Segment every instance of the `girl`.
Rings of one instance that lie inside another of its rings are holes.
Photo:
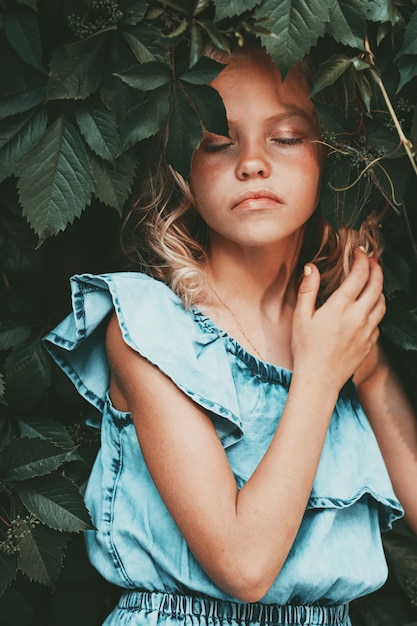
[[[380,266],[361,249],[351,246],[352,232],[341,242],[317,214],[323,154],[318,141],[319,131],[305,71],[298,66],[282,81],[279,72],[265,52],[241,50],[229,57],[227,66],[212,83],[222,96],[228,116],[230,137],[206,133],[193,159],[191,176],[187,182],[160,161],[156,174],[149,179],[128,218],[126,249],[136,248],[137,262],[146,273],[130,272],[72,278],[74,313],[47,337],[50,352],[82,393],[102,414],[102,445],[85,495],[96,529],[85,534],[91,561],[107,579],[125,589],[118,606],[106,620],[105,625],[208,624],[349,625],[348,602],[381,586],[387,575],[380,534],[402,515],[401,501],[411,528],[417,531],[417,499],[412,495],[417,476],[417,426],[410,407],[378,344],[378,325],[385,312]],[[351,270],[340,280],[348,256],[352,257]]]

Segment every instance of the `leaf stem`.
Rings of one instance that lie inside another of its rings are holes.
[[[373,78],[378,85],[380,89],[388,109],[397,131],[401,143],[404,147],[413,169],[417,176],[417,163],[415,159],[415,156],[412,151],[413,145],[411,141],[405,135],[389,97],[381,78],[376,71],[371,72]],[[366,36],[365,41],[365,48],[371,59],[371,63],[375,68],[374,56],[371,50],[368,38]]]

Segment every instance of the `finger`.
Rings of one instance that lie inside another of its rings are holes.
[[[316,304],[320,283],[320,274],[318,268],[313,264],[309,263],[304,268],[304,274],[298,292],[295,315],[301,314],[311,317],[316,309]]]
[[[368,307],[373,307],[378,301],[382,293],[383,285],[383,275],[381,267],[370,259],[369,262],[369,276],[366,285],[357,299],[358,304]]]
[[[376,327],[382,320],[384,316],[386,311],[386,306],[384,294],[380,294],[378,300],[371,311],[369,312],[368,317],[368,322],[371,327]]]
[[[366,285],[369,278],[370,270],[370,262],[366,253],[359,249],[355,249],[351,271],[349,274],[340,286],[332,295],[329,299],[336,300],[340,298],[353,302],[359,297]]]

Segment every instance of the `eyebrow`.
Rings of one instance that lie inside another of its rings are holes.
[[[314,110],[311,114],[306,112],[304,109],[300,109],[295,107],[292,107],[287,109],[280,113],[270,116],[264,120],[268,123],[279,123],[287,120],[293,118],[301,118],[314,128],[317,126],[317,119],[314,115]],[[228,123],[232,125],[235,123],[232,119],[228,119]]]

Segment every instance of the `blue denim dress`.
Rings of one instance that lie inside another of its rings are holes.
[[[342,389],[330,423],[315,481],[297,537],[278,577],[260,603],[244,604],[215,585],[193,556],[158,493],[142,457],[131,416],[113,408],[108,395],[109,371],[104,342],[108,315],[115,309],[125,342],[157,367],[210,415],[226,453],[239,488],[245,484],[261,460],[275,432],[286,401],[292,372],[258,360],[197,309],[185,310],[177,296],[165,284],[139,273],[128,272],[95,276],[89,274],[72,277],[73,313],[45,338],[47,349],[95,410],[91,423],[101,428],[101,447],[88,482],[86,502],[97,530],[86,532],[86,544],[91,562],[105,578],[126,590],[105,624],[132,626],[217,626],[226,621],[233,626],[248,624],[270,624],[275,626],[320,625],[348,626],[348,602],[381,586],[388,574],[381,541],[381,530],[387,530],[403,511],[395,496],[373,432],[357,400],[354,385],[350,380]]]

